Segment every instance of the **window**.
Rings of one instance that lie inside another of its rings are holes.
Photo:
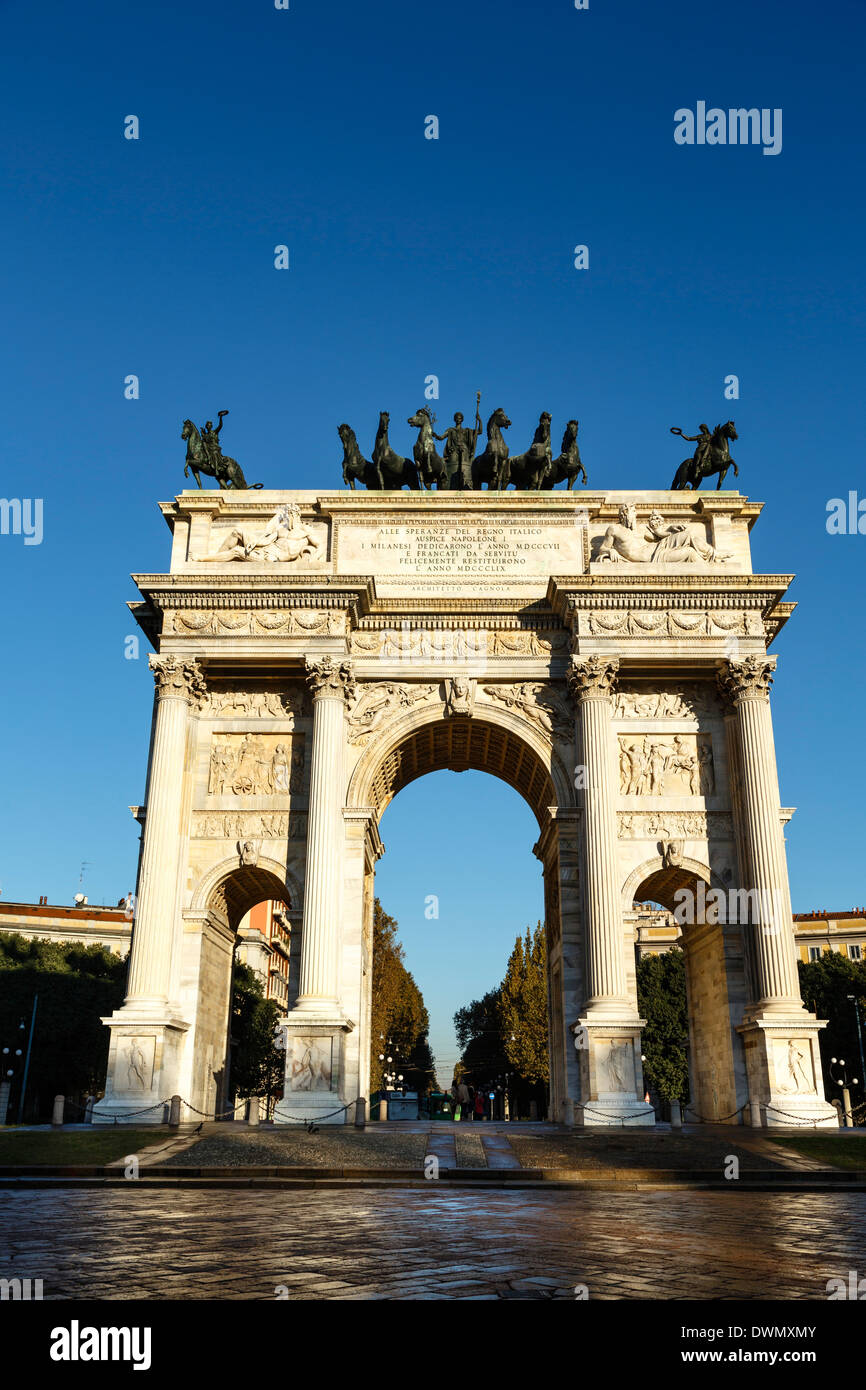
[[[815,961],[820,960],[822,953],[821,947],[815,946],[810,946],[808,949],[808,953],[809,961]]]
[[[849,957],[853,960],[862,960],[862,948],[860,944],[848,944],[848,951]]]

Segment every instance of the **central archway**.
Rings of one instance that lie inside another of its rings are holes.
[[[447,770],[458,772],[470,770],[488,773],[506,783],[522,797],[535,817],[540,833],[530,847],[542,864],[544,876],[544,916],[547,942],[548,1048],[550,1067],[551,1116],[559,1117],[566,1097],[571,1059],[566,1032],[567,1012],[563,1004],[564,974],[574,972],[571,964],[563,966],[560,885],[560,847],[557,818],[563,810],[574,815],[574,790],[562,759],[543,730],[505,709],[489,718],[487,709],[483,715],[439,717],[410,711],[388,729],[386,738],[370,738],[357,762],[348,785],[347,815],[365,810],[374,828],[379,853],[368,858],[364,891],[365,938],[372,940],[375,862],[382,849],[377,829],[383,813],[400,790],[429,773]],[[369,1027],[362,1027],[361,1052],[365,1056],[369,1039]],[[369,1021],[369,996],[361,1018]]]

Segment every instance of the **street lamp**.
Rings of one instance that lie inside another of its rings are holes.
[[[859,1001],[855,995],[849,994],[846,998],[853,1003],[857,1025],[858,1040],[861,1065],[861,1077],[866,1077],[866,1061],[864,1061],[864,1050],[860,1014]]]
[[[0,1125],[5,1125],[11,1088],[18,1061],[23,1055],[23,1047],[4,1046],[0,1052],[2,1059],[2,1077],[0,1077]],[[19,1022],[19,1033],[25,1029],[25,1023],[23,1019]]]
[[[842,1089],[843,1114],[849,1126],[853,1128],[853,1118],[845,1060],[843,1057],[837,1060],[834,1056],[831,1060],[831,1080]],[[833,1075],[832,1067],[837,1065],[842,1068],[842,1080]],[[857,1077],[851,1079],[850,1085],[855,1086],[860,1084]]]

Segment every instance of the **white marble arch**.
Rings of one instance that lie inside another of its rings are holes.
[[[370,739],[358,758],[349,777],[345,805],[351,809],[375,806],[374,784],[383,766],[392,755],[415,734],[426,727],[444,723],[443,707],[438,704],[419,706],[399,714],[385,725],[375,738]],[[476,727],[491,727],[501,730],[530,750],[546,772],[552,788],[553,799],[545,802],[546,806],[570,808],[575,806],[574,777],[570,776],[561,755],[554,746],[552,741],[526,719],[506,709],[485,703],[476,705],[469,722]],[[480,768],[504,779],[525,797],[523,789],[492,769]],[[378,808],[381,815],[396,792],[396,788]],[[446,761],[424,770],[434,771],[447,766]],[[532,809],[538,814],[536,806],[525,796]]]

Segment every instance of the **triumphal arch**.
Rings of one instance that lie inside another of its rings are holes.
[[[108,1087],[95,1118],[124,1118],[177,1094],[200,1112],[213,1115],[224,1075],[232,957],[238,924],[251,905],[267,897],[284,901],[293,928],[284,1092],[276,1121],[353,1120],[355,1103],[369,1094],[372,914],[381,814],[403,785],[435,769],[481,769],[502,778],[523,794],[538,822],[534,852],[543,867],[548,956],[552,1117],[571,1124],[653,1123],[644,1096],[634,948],[635,903],[658,903],[680,914],[687,971],[693,1113],[705,1119],[757,1125],[837,1123],[824,1097],[816,1020],[800,999],[770,707],[775,659],[766,652],[793,607],[783,599],[791,576],[753,572],[750,534],[762,507],[735,492],[330,492],[186,491],[161,508],[173,536],[169,572],[137,575],[136,619],[154,646],[155,703],[128,995],[112,1018]],[[508,874],[505,863],[478,863],[478,874]]]

